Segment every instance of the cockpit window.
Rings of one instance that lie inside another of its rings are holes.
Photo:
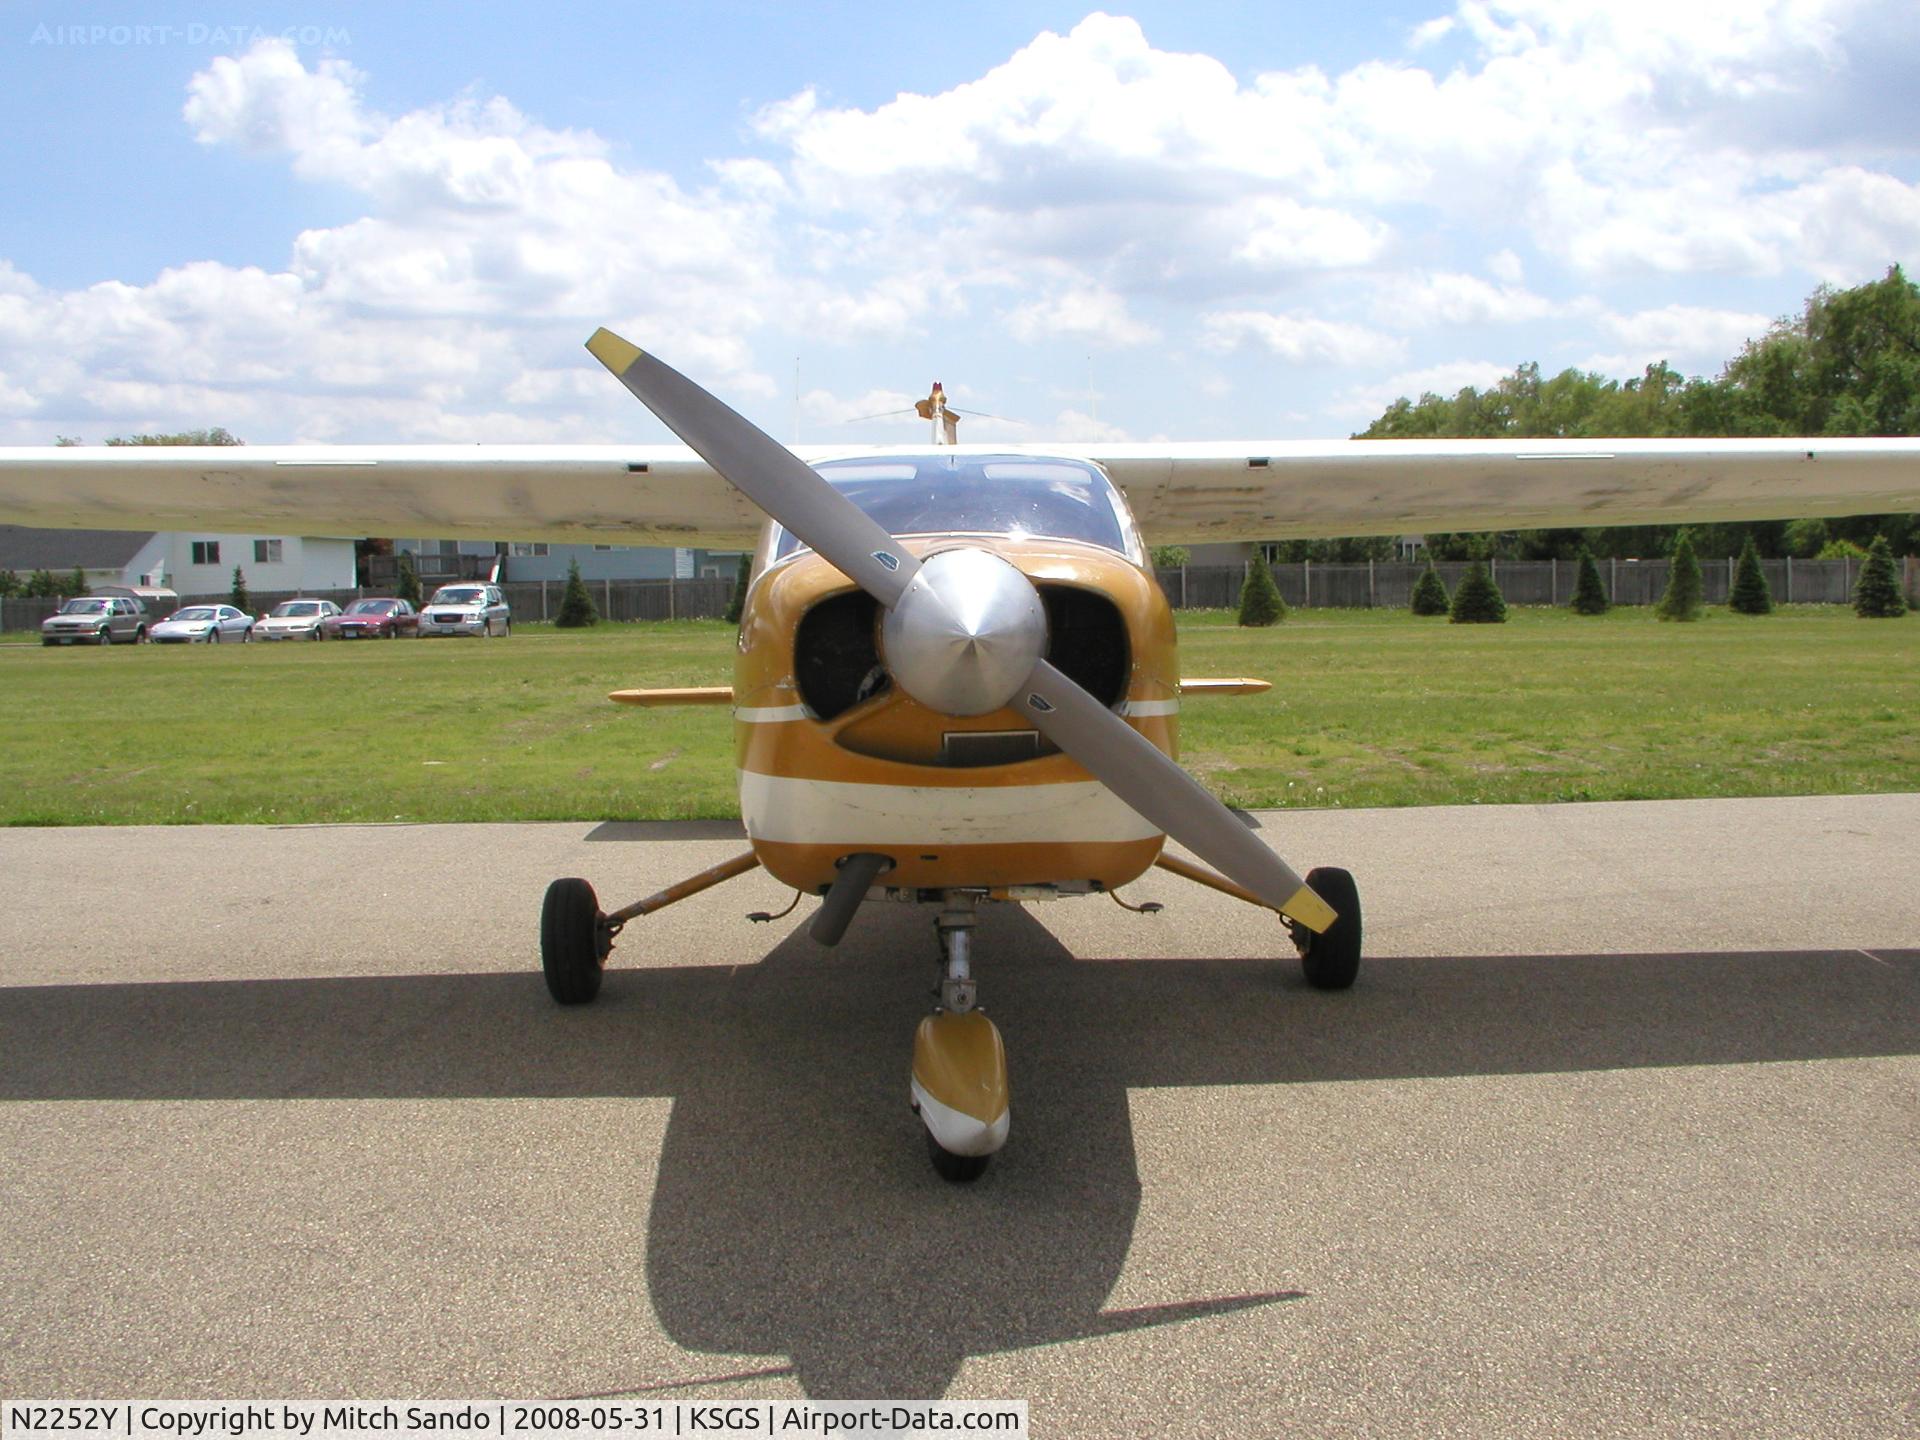
[[[1120,501],[1104,474],[1082,461],[1011,456],[939,455],[823,462],[814,468],[891,535],[908,536],[946,533],[1064,539],[1094,544],[1128,556],[1130,528],[1123,521]],[[774,553],[776,560],[803,548],[799,539],[782,528],[777,531]]]

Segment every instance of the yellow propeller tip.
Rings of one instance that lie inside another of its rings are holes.
[[[1282,906],[1282,913],[1304,925],[1315,933],[1324,933],[1338,917],[1335,911],[1307,886],[1303,885]]]
[[[644,353],[622,337],[603,327],[597,330],[586,343],[586,347],[613,375],[620,376]]]

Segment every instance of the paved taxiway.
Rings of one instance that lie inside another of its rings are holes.
[[[907,1049],[935,970],[926,913],[871,905],[835,953],[804,938],[810,904],[770,927],[739,918],[787,898],[759,874],[629,927],[600,1004],[563,1013],[536,977],[535,916],[548,878],[581,873],[617,905],[742,849],[735,826],[667,825],[0,831],[0,1394],[18,1397],[937,1396],[1028,1397],[1036,1434],[1914,1434],[1920,1408],[1920,795],[1258,816],[1265,834],[1296,864],[1347,863],[1367,904],[1369,962],[1349,995],[1307,991],[1268,920],[1171,877],[1149,877],[1129,897],[1168,903],[1153,919],[1093,899],[993,914],[977,943],[984,998],[1009,1038],[1015,1094],[1013,1141],[980,1185],[956,1190],[931,1175],[905,1102]]]

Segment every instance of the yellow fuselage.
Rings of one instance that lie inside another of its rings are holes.
[[[803,619],[816,605],[853,590],[840,572],[808,551],[769,565],[767,545],[743,608],[733,688],[742,815],[755,852],[770,873],[798,889],[817,893],[832,884],[836,862],[855,852],[883,853],[894,862],[883,883],[903,888],[988,889],[1096,882],[1110,889],[1129,883],[1153,863],[1165,839],[1069,758],[1042,745],[1034,757],[988,764],[957,762],[954,755],[979,748],[954,736],[1019,738],[1032,727],[1011,708],[969,718],[938,714],[890,686],[824,719],[808,706],[796,668],[796,642]],[[1172,612],[1151,574],[1109,549],[1068,541],[968,536],[902,541],[919,557],[960,543],[991,549],[1018,567],[1043,591],[1056,587],[1090,592],[1111,602],[1123,624],[1126,653],[1120,712],[1162,752],[1177,754],[1179,679]]]

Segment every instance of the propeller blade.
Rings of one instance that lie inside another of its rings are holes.
[[[1150,741],[1043,658],[1034,667],[1016,702],[1038,729],[1137,812],[1215,868],[1277,910],[1318,933],[1335,921],[1336,913],[1228,809]]]
[[[794,455],[702,387],[603,327],[587,341],[588,350],[664,423],[720,475],[879,602],[891,608],[919,568],[917,560],[889,534]]]

